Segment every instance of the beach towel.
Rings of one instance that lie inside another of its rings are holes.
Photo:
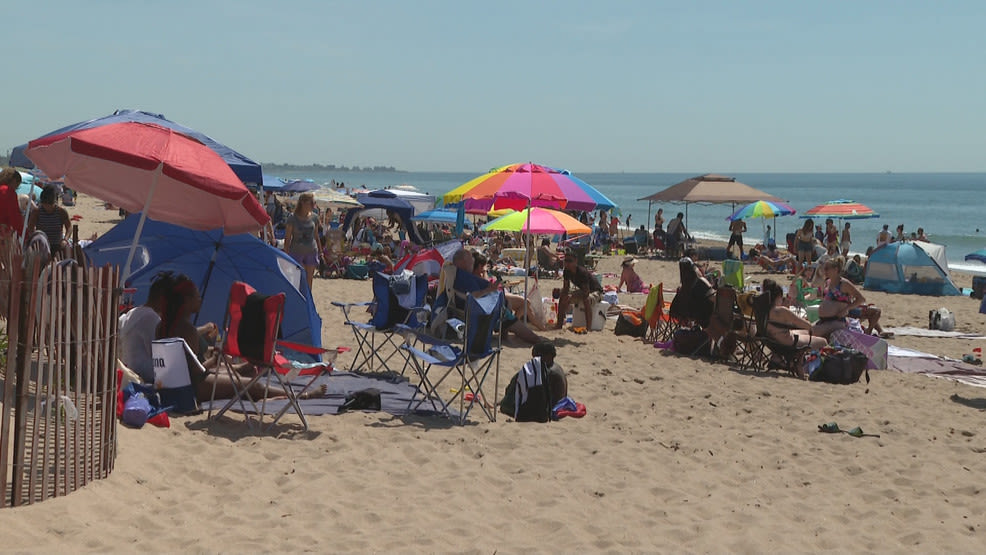
[[[890,345],[888,352],[888,369],[906,373],[915,373],[943,379],[947,379],[978,387],[986,387],[986,371],[980,366],[975,366],[956,360],[937,356],[932,354]]]
[[[894,333],[897,336],[943,337],[947,338],[980,340],[981,339],[986,339],[986,336],[979,334],[970,332],[952,331],[926,329],[913,326],[906,326],[894,328],[885,328],[885,331]]]
[[[408,379],[395,373],[362,374],[338,371],[319,377],[309,390],[316,390],[322,385],[326,386],[326,396],[299,400],[305,415],[342,414],[346,412],[342,407],[353,393],[373,389],[379,391],[380,399],[380,411],[397,416],[411,415],[420,416],[432,416],[439,413],[422,408],[415,410],[407,410],[417,388]],[[289,402],[285,399],[267,399],[265,410],[265,414],[276,414]],[[216,400],[213,408],[218,409],[224,405],[225,401]],[[232,411],[242,412],[242,407],[238,404],[231,407]],[[202,406],[203,410],[209,409],[210,402],[203,402]],[[455,417],[458,413],[449,408]],[[253,409],[247,404],[248,411]],[[288,409],[292,414],[294,409]]]

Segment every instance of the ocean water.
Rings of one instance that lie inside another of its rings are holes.
[[[764,225],[775,225],[778,242],[783,245],[785,234],[796,230],[805,221],[798,216],[818,204],[837,199],[850,199],[871,207],[880,214],[879,218],[850,220],[854,252],[861,252],[874,243],[883,224],[888,224],[892,232],[903,223],[906,235],[922,226],[932,242],[944,244],[951,268],[986,274],[986,264],[963,261],[966,254],[986,247],[986,212],[983,197],[986,192],[986,173],[753,173],[748,174],[731,174],[739,181],[788,201],[800,214],[765,221],[755,219],[747,221],[746,243],[753,244],[762,238]],[[666,204],[649,206],[647,202],[638,200],[695,175],[671,173],[577,173],[579,177],[600,190],[618,205],[623,221],[629,214],[632,228],[644,224],[651,229],[657,208],[663,208],[666,222],[685,209],[683,204]],[[342,181],[349,187],[378,188],[409,183],[424,192],[441,195],[481,173],[423,172],[323,172],[314,173],[287,172],[280,177],[313,179],[317,182]],[[698,238],[728,240],[728,217],[733,212],[730,205],[690,205],[687,209],[688,230]]]

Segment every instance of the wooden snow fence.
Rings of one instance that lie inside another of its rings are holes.
[[[91,268],[68,261],[50,265],[22,252],[16,241],[0,239],[0,317],[5,321],[6,345],[0,344],[0,356],[5,362],[0,368],[0,493],[0,507],[27,505],[70,493],[94,480],[107,477],[113,468],[117,450],[116,417],[116,341],[119,274],[115,267]]]

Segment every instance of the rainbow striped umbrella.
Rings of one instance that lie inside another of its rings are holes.
[[[599,191],[567,171],[531,163],[518,163],[496,168],[463,184],[443,195],[443,201],[446,205],[465,201],[466,212],[474,212],[480,210],[484,213],[491,209],[511,208],[518,210],[533,206],[581,211],[610,210],[616,205]]]
[[[827,202],[810,209],[801,218],[817,218],[850,219],[876,218],[880,216],[872,209],[860,203],[850,200],[840,199]]]
[[[756,201],[740,208],[726,219],[730,221],[734,221],[739,219],[762,218],[775,218],[781,216],[792,215],[796,213],[795,209],[786,203],[771,201],[764,201]]]
[[[562,212],[538,207],[534,207],[502,216],[482,226],[482,230],[521,232],[533,234],[557,234],[568,233],[574,235],[578,235],[591,233],[592,229],[574,218]]]

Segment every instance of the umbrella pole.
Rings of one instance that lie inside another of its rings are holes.
[[[154,195],[163,166],[163,163],[158,165],[154,172],[150,189],[141,213],[135,233],[121,277],[120,285],[123,286],[131,274],[131,266],[147,215],[148,209]]]
[[[530,222],[531,202],[530,199],[527,211],[526,234],[527,238],[525,248],[525,265],[524,306],[524,322],[526,326],[528,322],[528,315],[527,304],[530,262],[531,241]]]
[[[205,298],[207,288],[210,282],[211,274],[214,269],[219,250],[221,246],[224,234],[221,234],[219,240],[215,242],[215,247],[213,252],[202,283],[199,289],[201,298]],[[197,312],[193,321],[193,325],[197,325],[198,319],[200,312]]]

